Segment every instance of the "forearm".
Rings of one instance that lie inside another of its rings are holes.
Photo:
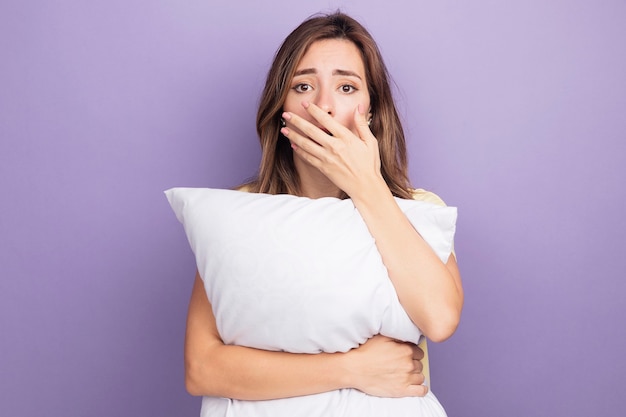
[[[204,355],[197,355],[186,360],[187,390],[194,395],[216,396],[244,400],[262,400],[307,395],[344,388],[349,386],[347,372],[344,368],[343,353],[298,354],[274,352],[224,344],[207,349]]]
[[[303,134],[287,127],[281,131],[291,142],[295,153],[321,172],[329,181],[349,195],[368,227],[375,241],[403,307],[413,321],[427,337],[435,341],[444,340],[454,332],[458,324],[463,301],[463,296],[456,262],[453,255],[445,265],[413,227],[396,202],[382,176],[378,142],[370,130],[365,116],[367,109],[359,104],[355,110],[352,130],[342,125],[330,115],[312,103],[304,102],[303,106],[313,118],[331,132],[332,136],[292,112],[284,113],[283,117]],[[308,191],[309,196],[315,197],[314,192]]]
[[[342,388],[354,385],[350,379],[352,363],[348,358],[355,355],[350,353],[295,354],[260,350],[246,347],[225,345],[220,337],[211,305],[207,298],[200,275],[196,274],[193,291],[190,300],[185,341],[185,366],[187,390],[194,395],[215,396],[251,400],[273,399],[318,393]]]
[[[373,237],[401,302],[410,317],[426,336],[435,341],[444,340],[454,332],[458,324],[463,303],[463,294],[455,260],[451,259],[448,265],[444,264],[414,228],[394,199],[381,177],[380,180],[370,181],[367,188],[363,193],[351,196],[355,205],[364,219]]]

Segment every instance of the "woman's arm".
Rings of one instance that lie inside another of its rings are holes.
[[[424,396],[428,387],[421,385],[424,380],[421,363],[423,352],[414,345],[396,342],[383,336],[376,336],[358,348],[345,353],[296,354],[261,350],[224,344],[218,333],[215,319],[201,279],[197,273],[189,306],[185,344],[185,369],[187,390],[193,395],[215,396],[246,400],[258,400],[282,398],[319,393],[344,388],[355,388],[372,395],[387,397]]]
[[[463,292],[459,272],[454,255],[450,256],[446,264],[441,261],[430,247],[413,227],[396,202],[381,173],[379,152],[377,140],[370,131],[362,107],[355,109],[354,120],[358,136],[313,104],[303,103],[309,114],[332,133],[332,137],[312,124],[292,113],[283,114],[284,118],[307,136],[303,136],[291,129],[283,129],[282,133],[289,138],[296,153],[316,167],[338,187],[350,196],[373,236],[401,303],[411,319],[430,340],[443,341],[452,335],[458,326],[463,302]]]
[[[401,210],[381,177],[378,181],[371,181],[366,192],[362,190],[352,198],[375,240],[378,249],[401,302],[410,317],[428,338],[437,342],[445,340],[454,333],[459,323],[463,302],[463,292],[460,275],[454,254],[450,256],[445,265],[414,228]]]

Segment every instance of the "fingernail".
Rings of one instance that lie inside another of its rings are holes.
[[[309,102],[305,101],[304,102],[303,100],[302,105],[305,109],[309,109],[308,108],[310,104]]]
[[[288,136],[289,132],[289,129],[285,127],[282,127],[280,131],[284,136]]]

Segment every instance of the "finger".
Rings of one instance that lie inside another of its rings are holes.
[[[421,385],[422,384],[426,381],[425,376],[421,373],[413,373],[412,375],[411,373],[410,380],[411,384],[417,385]]]
[[[280,132],[291,142],[291,146],[294,152],[296,152],[305,158],[309,162],[316,166],[319,164],[322,151],[322,146],[313,140],[300,134],[296,131],[287,127],[283,127]]]
[[[312,103],[307,102],[303,102],[302,105],[306,110],[317,122],[331,133],[335,137],[339,138],[348,137],[347,134],[352,134],[349,129],[342,124],[336,120],[329,114],[316,105]]]
[[[410,396],[421,397],[425,396],[428,392],[429,390],[428,386],[424,385],[410,385],[407,389],[408,392]]]
[[[321,146],[328,145],[331,139],[329,133],[325,131],[299,116],[293,113],[285,112],[281,116],[287,121],[288,125],[300,131],[307,139],[312,140]],[[292,132],[295,129],[291,129]]]
[[[421,361],[417,360],[413,360],[414,364],[414,371],[418,373],[422,373],[423,369],[423,365]]]
[[[420,361],[425,357],[424,352],[419,346],[412,344],[413,354],[413,359],[420,360]]]
[[[360,138],[364,140],[369,139],[374,137],[370,129],[365,112],[365,108],[360,103],[355,110],[354,115],[354,120],[356,128]]]

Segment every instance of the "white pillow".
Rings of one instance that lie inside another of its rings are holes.
[[[401,340],[417,343],[421,335],[400,304],[374,241],[352,201],[333,198],[312,199],[287,195],[267,195],[228,190],[192,188],[172,188],[165,193],[179,221],[183,224],[209,299],[212,305],[220,335],[225,343],[271,350],[305,353],[348,351],[378,333]],[[431,246],[442,261],[446,262],[451,252],[456,220],[456,208],[439,206],[421,201],[396,199],[416,229]]]

